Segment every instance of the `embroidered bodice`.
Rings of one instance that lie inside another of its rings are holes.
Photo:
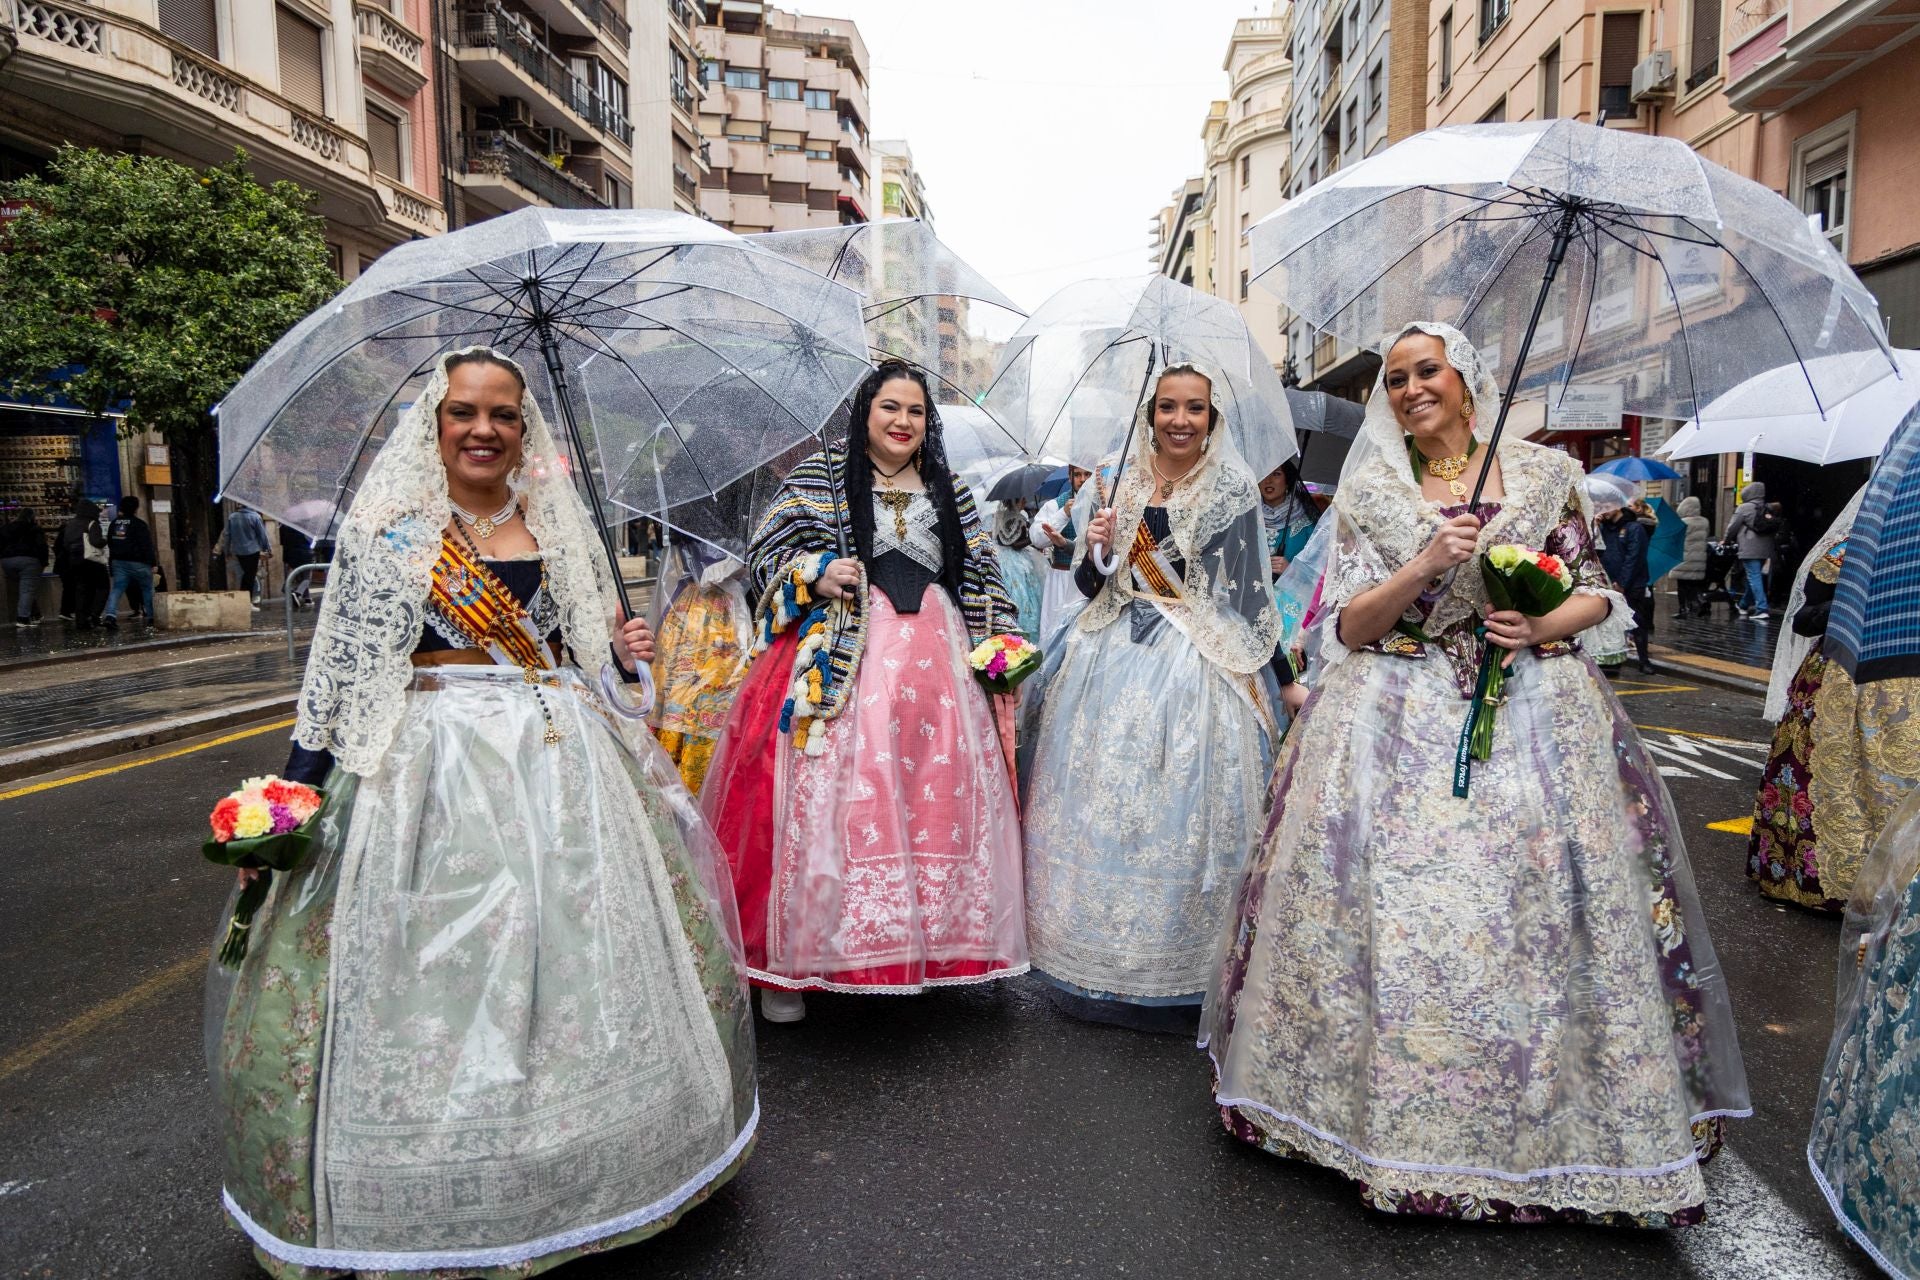
[[[873,554],[867,568],[870,585],[884,592],[898,614],[918,613],[925,589],[939,578],[944,561],[935,506],[925,492],[876,491],[871,495],[874,507]]]

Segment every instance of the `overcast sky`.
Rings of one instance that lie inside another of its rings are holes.
[[[1029,310],[1063,284],[1084,277],[1138,275],[1148,271],[1149,219],[1202,163],[1200,132],[1210,100],[1227,96],[1222,63],[1235,19],[1269,13],[1271,0],[799,0],[782,6],[802,12],[851,18],[860,26],[872,60],[871,105],[875,138],[904,138],[911,145],[941,239]]]

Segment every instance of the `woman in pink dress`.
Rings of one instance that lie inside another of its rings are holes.
[[[989,696],[972,675],[966,656],[982,639],[1019,628],[987,530],[947,466],[936,412],[921,374],[891,361],[868,376],[852,400],[848,446],[830,446],[795,467],[757,529],[748,552],[759,626],[755,661],[731,713],[703,791],[703,802],[734,870],[752,981],[762,988],[762,1014],[775,1022],[804,1017],[803,990],[902,994],[932,986],[987,981],[1027,971],[1020,828],[1009,763],[1010,698]]]

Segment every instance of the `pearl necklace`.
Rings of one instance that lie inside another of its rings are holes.
[[[471,527],[476,535],[483,540],[490,539],[500,526],[510,521],[515,515],[519,496],[510,494],[506,504],[499,510],[489,515],[475,515],[456,503],[449,502],[452,512],[460,520]]]

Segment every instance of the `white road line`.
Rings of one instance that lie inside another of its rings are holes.
[[[1724,772],[1700,762],[1694,752],[1676,749],[1668,745],[1649,741],[1644,744],[1647,750],[1653,755],[1678,761],[1689,773],[1698,773],[1721,780],[1738,781],[1736,775]],[[1661,772],[1665,773],[1664,765]]]
[[[0,1198],[23,1194],[33,1186],[38,1184],[34,1181],[9,1181],[0,1182]]]
[[[1705,1169],[1708,1197],[1708,1218],[1704,1224],[1675,1232],[1688,1274],[1704,1280],[1750,1280],[1757,1276],[1777,1277],[1781,1280],[1826,1280],[1830,1277],[1870,1276],[1874,1269],[1864,1253],[1853,1248],[1835,1224],[1826,1218],[1811,1219],[1791,1206],[1728,1145]],[[1739,1121],[1730,1126],[1730,1142],[1739,1142]]]

